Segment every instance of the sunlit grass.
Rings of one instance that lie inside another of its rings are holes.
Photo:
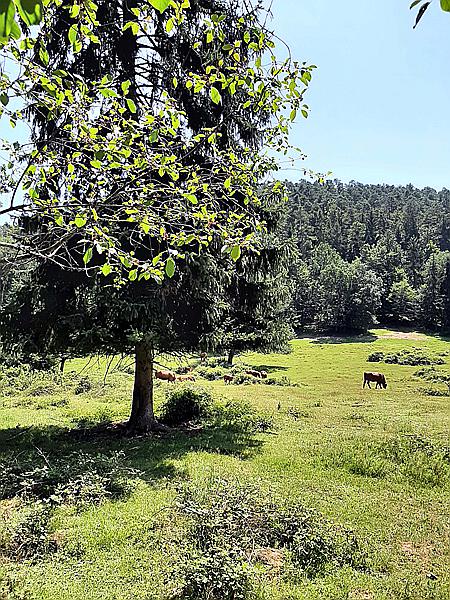
[[[197,486],[205,486],[211,476],[236,477],[293,498],[356,531],[368,548],[371,569],[366,573],[346,567],[316,579],[283,580],[267,578],[261,597],[280,599],[448,599],[450,591],[449,560],[450,487],[447,462],[441,469],[439,450],[450,445],[450,398],[424,395],[422,382],[413,375],[418,367],[366,363],[368,354],[374,351],[393,352],[414,346],[429,353],[448,353],[450,346],[445,340],[421,335],[419,339],[395,338],[395,332],[377,330],[362,338],[294,340],[291,355],[246,354],[236,360],[267,369],[273,377],[287,376],[297,387],[256,386],[227,386],[222,382],[196,382],[227,398],[251,402],[257,409],[274,415],[275,431],[250,438],[229,438],[225,432],[206,432],[196,437],[178,433],[165,439],[120,439],[68,436],[63,433],[87,422],[126,420],[129,409],[133,374],[114,370],[103,383],[105,361],[93,362],[83,373],[93,383],[89,392],[74,394],[75,385],[68,384],[52,393],[33,396],[28,391],[0,396],[0,458],[38,448],[51,462],[53,454],[81,449],[93,454],[122,449],[130,466],[140,470],[139,481],[129,497],[81,509],[62,507],[53,515],[51,529],[59,545],[59,551],[30,564],[0,558],[0,589],[14,586],[23,598],[92,600],[167,599],[174,587],[172,567],[183,553],[178,540],[179,527],[172,510],[178,482],[193,480]],[[417,451],[396,455],[395,444],[419,438],[430,442],[437,451],[429,456]],[[383,370],[388,382],[387,390],[362,389],[363,370]],[[8,522],[8,502],[0,503],[0,530]],[[76,360],[66,364],[66,372],[82,370],[87,361]],[[169,383],[157,386],[156,403],[159,407]],[[450,356],[446,354],[443,369],[450,370]]]

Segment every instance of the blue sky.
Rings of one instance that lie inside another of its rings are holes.
[[[319,172],[333,171],[333,176],[344,181],[355,180],[368,183],[413,184],[419,187],[450,188],[450,14],[441,11],[438,0],[434,2],[418,27],[413,31],[414,14],[409,12],[409,0],[347,0],[340,2],[329,0],[274,0],[272,29],[288,43],[295,58],[319,66],[315,73],[307,101],[311,108],[309,120],[297,119],[291,140],[309,155],[305,166]],[[302,176],[298,171],[285,171],[284,175],[291,180]]]
[[[273,30],[288,43],[295,58],[318,65],[307,99],[311,109],[311,117],[306,121],[300,118],[293,128],[292,143],[301,147],[308,156],[308,160],[299,164],[318,172],[332,171],[333,176],[344,181],[355,180],[368,183],[413,184],[419,187],[450,188],[450,14],[442,12],[436,0],[416,30],[412,29],[414,14],[408,10],[410,0],[345,0],[341,3],[330,0],[273,0]],[[280,176],[295,180],[302,176],[299,170],[285,170]],[[27,128],[18,126],[12,135],[25,139]],[[0,135],[5,133],[9,126],[0,125]]]

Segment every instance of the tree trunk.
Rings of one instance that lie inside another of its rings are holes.
[[[228,353],[228,365],[231,366],[233,365],[233,361],[235,353],[234,350],[230,349]]]
[[[128,423],[128,429],[132,431],[145,432],[158,430],[162,428],[157,422],[154,415],[153,402],[153,372],[154,352],[152,347],[144,342],[138,342],[135,347],[135,375],[133,393],[131,414]]]

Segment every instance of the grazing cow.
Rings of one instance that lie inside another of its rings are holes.
[[[225,384],[231,384],[233,381],[233,375],[229,374],[225,374],[223,377]]]
[[[261,371],[260,373],[260,377],[263,379],[267,379],[268,375],[266,371]]]
[[[249,369],[245,371],[246,374],[258,378],[263,378],[262,376],[262,372],[255,370]]]
[[[366,383],[371,390],[370,382],[376,382],[376,390],[379,386],[380,390],[383,387],[385,390],[387,387],[387,383],[384,374],[380,373],[368,372],[364,372],[364,377],[363,388],[365,387]]]
[[[171,371],[158,371],[158,369],[155,373],[155,378],[158,379],[171,382],[175,382],[177,377],[175,373]]]
[[[190,381],[195,382],[196,380],[194,375],[190,374],[185,374],[187,375],[178,375],[177,378],[178,381]]]

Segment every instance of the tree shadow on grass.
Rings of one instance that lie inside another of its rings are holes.
[[[377,336],[370,334],[363,334],[365,335],[343,336],[320,336],[311,340],[312,344],[320,345],[325,344],[339,344],[362,343],[372,343],[378,340]]]
[[[174,430],[165,435],[124,437],[122,428],[108,424],[97,426],[71,429],[52,425],[21,428],[0,429],[0,464],[14,464],[17,472],[30,473],[35,469],[48,468],[55,470],[69,481],[79,470],[77,462],[77,454],[85,460],[95,469],[97,465],[102,466],[109,457],[120,451],[123,452],[123,463],[127,468],[137,470],[140,477],[149,483],[182,477],[184,473],[172,462],[181,459],[190,453],[202,452],[234,456],[242,460],[248,459],[260,452],[263,442],[250,433],[238,432],[225,427],[209,428],[200,428],[186,431]],[[0,488],[0,499],[3,492]]]
[[[274,365],[269,365],[264,364],[260,365],[253,365],[249,368],[255,369],[261,371],[265,371],[268,373],[270,373],[278,371],[286,371],[290,368],[286,366]]]

